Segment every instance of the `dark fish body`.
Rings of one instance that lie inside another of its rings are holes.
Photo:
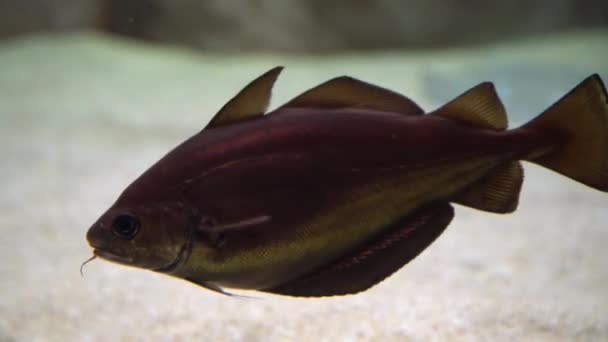
[[[217,114],[208,127],[175,148],[130,185],[87,234],[97,256],[115,261],[167,273],[218,291],[225,287],[249,289],[299,296],[321,296],[359,292],[379,282],[419,254],[448,226],[454,214],[450,202],[500,214],[514,211],[524,176],[519,160],[535,162],[598,189],[608,191],[608,141],[608,107],[604,88],[598,76],[590,77],[539,118],[520,128],[507,131],[504,110],[490,83],[481,84],[436,111],[425,115],[417,105],[401,95],[349,78],[337,78],[307,92],[274,111],[262,116],[279,69],[273,69],[249,85]],[[581,111],[585,120],[572,119],[566,128],[561,117],[563,109]],[[128,217],[138,226],[133,236],[116,236],[116,230],[129,231]],[[595,129],[591,134],[580,143],[577,136],[582,130]]]
[[[184,201],[198,208],[205,208],[203,215],[213,217],[220,222],[235,222],[272,213],[272,221],[251,234],[238,232],[225,233],[232,235],[213,258],[206,256],[198,259],[209,271],[201,275],[207,282],[221,278],[225,286],[262,288],[278,284],[266,283],[270,278],[265,273],[275,273],[278,268],[287,276],[296,276],[346,252],[352,246],[361,243],[398,218],[406,215],[420,204],[452,196],[502,162],[527,153],[543,143],[542,138],[530,133],[496,133],[453,123],[440,117],[416,118],[380,112],[375,115],[319,112],[312,114],[300,110],[301,113],[277,113],[237,126],[218,127],[207,136],[190,140],[166,157],[172,167],[169,172],[153,167],[148,173],[158,173],[141,179],[155,180],[175,177],[175,186],[185,179],[189,189],[183,191]],[[416,187],[416,192],[403,192],[403,186]],[[445,144],[436,144],[437,136],[438,131]],[[366,216],[363,222],[359,212],[379,214]],[[159,183],[150,183],[151,192],[158,188]],[[461,171],[455,174],[441,172],[446,169]],[[183,173],[191,165],[196,165],[191,172]],[[322,241],[308,239],[312,236],[322,237]],[[237,283],[228,283],[233,273]],[[324,217],[327,211],[333,212],[331,217]],[[297,262],[285,262],[292,256]],[[252,275],[244,279],[244,272]],[[202,171],[199,165],[207,165]],[[329,247],[325,243],[334,240]]]

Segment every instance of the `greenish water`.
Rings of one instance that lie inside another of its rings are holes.
[[[321,56],[265,55],[217,55],[166,47],[159,47],[93,34],[84,34],[36,36],[0,43],[0,114],[10,119],[34,116],[36,122],[94,120],[116,121],[141,127],[161,125],[165,128],[189,127],[207,119],[246,82],[275,65],[287,66],[275,89],[275,105],[318,83],[335,76],[347,74],[390,88],[409,96],[428,109],[438,106],[479,82],[488,80],[494,82],[509,111],[512,121],[517,122],[533,116],[585,77],[595,72],[608,76],[608,34],[605,30],[587,33],[545,37],[481,48],[454,49],[446,51],[421,52],[393,51],[369,54],[348,54]]]

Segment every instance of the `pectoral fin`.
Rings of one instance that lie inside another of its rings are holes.
[[[435,240],[450,223],[454,215],[452,206],[448,203],[436,203],[421,209],[415,213],[394,223],[383,235],[349,254],[311,273],[276,287],[263,290],[262,291],[291,296],[314,297],[352,294],[366,290],[389,276],[417,256]]]
[[[200,231],[210,233],[217,233],[217,234],[229,231],[242,229],[260,225],[271,221],[271,216],[267,215],[261,215],[234,222],[226,223],[221,224],[213,222],[201,222],[198,228]]]
[[[241,230],[249,228],[253,228],[262,226],[266,223],[270,222],[272,218],[268,215],[261,215],[233,222],[225,223],[217,223],[213,218],[202,219],[197,228],[197,231],[206,235],[210,242],[217,247],[221,246],[224,242],[223,237],[225,233],[232,231]]]

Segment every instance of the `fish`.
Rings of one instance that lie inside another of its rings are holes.
[[[96,258],[168,275],[229,296],[232,290],[249,290],[295,297],[324,297],[359,293],[373,287],[414,259],[440,236],[454,218],[454,204],[503,215],[516,211],[523,182],[522,160],[540,165],[596,190],[608,192],[608,96],[602,79],[594,73],[532,120],[516,128],[509,129],[505,109],[491,81],[480,83],[437,109],[426,113],[416,102],[396,92],[347,76],[336,77],[308,90],[275,109],[268,111],[273,86],[283,67],[273,68],[249,83],[217,112],[205,127],[173,149],[134,180],[88,230],[86,238]]]

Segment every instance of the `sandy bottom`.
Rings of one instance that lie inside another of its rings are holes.
[[[528,165],[519,211],[506,217],[458,207],[455,221],[439,239],[416,260],[370,291],[354,296],[314,300],[250,293],[258,299],[228,298],[169,277],[99,261],[87,265],[84,280],[78,273],[79,264],[92,254],[84,239],[86,229],[132,179],[176,144],[197,131],[224,102],[248,80],[277,63],[288,67],[276,90],[278,102],[330,77],[346,73],[404,92],[429,108],[465,90],[476,82],[492,77],[506,98],[507,108],[516,108],[516,122],[539,111],[589,73],[599,72],[608,77],[606,31],[547,38],[471,51],[457,50],[430,53],[393,53],[315,58],[263,55],[241,57],[200,55],[185,51],[161,49],[90,35],[32,37],[0,44],[0,328],[0,341],[128,341],[132,340],[221,341],[328,341],[489,340],[608,341],[608,195],[586,188],[546,170]],[[525,102],[517,102],[516,94],[526,95]]]

